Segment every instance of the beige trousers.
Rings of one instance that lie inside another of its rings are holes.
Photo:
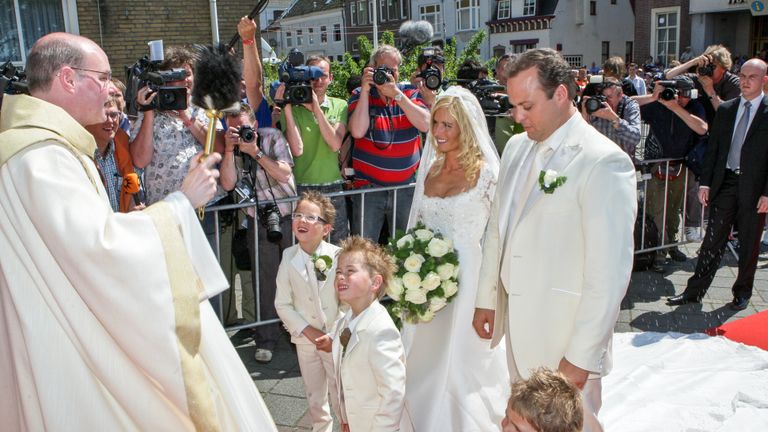
[[[333,410],[337,418],[341,418],[338,411],[339,406],[332,354],[316,350],[315,344],[296,344],[298,361],[305,388],[305,392],[308,403],[313,432],[333,432],[333,422],[329,406],[329,390]]]

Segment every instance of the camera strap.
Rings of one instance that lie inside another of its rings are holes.
[[[279,214],[279,208],[276,202],[276,198],[274,194],[270,179],[269,173],[262,167],[264,171],[264,176],[266,180],[268,187],[267,189],[272,198],[272,201],[276,209],[278,209]],[[265,151],[262,147],[262,136],[259,134],[257,134],[256,143],[257,146],[261,151]],[[259,203],[258,196],[258,192],[254,189],[254,194],[256,203],[258,209]],[[256,163],[254,169],[255,170],[259,169],[259,165],[260,164]]]

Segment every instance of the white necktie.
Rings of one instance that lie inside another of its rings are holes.
[[[728,165],[731,170],[736,170],[740,168],[741,151],[744,143],[750,118],[751,103],[748,101],[744,103],[744,109],[741,117],[736,126],[732,139],[731,147],[729,151],[728,160]]]

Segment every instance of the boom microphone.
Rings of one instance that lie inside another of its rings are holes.
[[[426,21],[409,21],[404,22],[399,29],[398,34],[402,40],[404,50],[430,41],[434,34],[433,28],[430,22]]]

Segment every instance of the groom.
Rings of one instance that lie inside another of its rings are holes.
[[[619,147],[584,121],[572,102],[577,86],[570,73],[570,67],[555,50],[535,49],[526,52],[507,66],[507,88],[516,122],[522,124],[527,132],[510,138],[501,161],[501,170],[487,230],[473,325],[480,337],[492,340],[491,345],[496,347],[505,333],[510,374],[513,379],[527,378],[533,368],[542,366],[558,370],[583,391],[586,430],[602,430],[596,416],[602,402],[600,377],[610,370],[610,348],[613,329],[631,272],[633,253],[633,230],[636,213],[636,179],[632,161]]]

